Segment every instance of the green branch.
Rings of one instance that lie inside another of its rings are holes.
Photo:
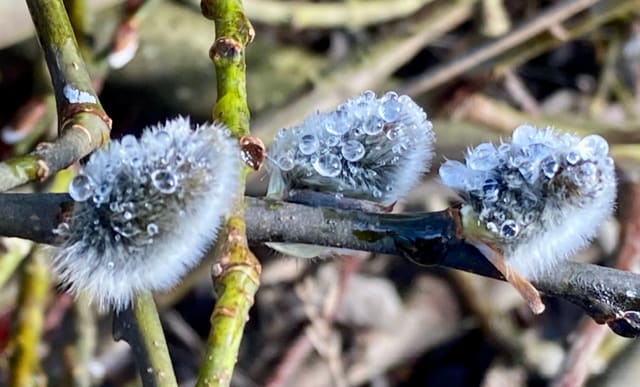
[[[245,324],[257,290],[259,286],[260,264],[248,246],[245,229],[243,196],[246,176],[250,168],[244,166],[244,171],[241,175],[240,187],[232,214],[227,221],[226,228],[219,238],[219,258],[214,267],[213,274],[214,286],[219,297],[210,318],[211,326],[204,361],[200,370],[197,386],[229,386],[236,361]],[[210,56],[214,63],[216,71],[218,100],[213,111],[213,119],[227,125],[233,136],[239,139],[249,134],[249,125],[250,115],[246,99],[245,47],[252,40],[254,33],[252,26],[243,12],[241,1],[235,0],[202,0],[201,6],[204,16],[215,21],[216,39],[210,51]]]
[[[94,90],[79,49],[67,14],[61,0],[42,1],[34,0],[26,0],[47,62],[54,88],[59,124],[59,137],[52,143],[42,144],[28,155],[15,157],[0,163],[0,191],[4,191],[33,180],[43,180],[74,162],[108,141],[111,121],[103,109]]]
[[[116,340],[123,339],[128,342],[135,354],[135,358],[144,387],[168,387],[177,386],[177,383],[165,338],[152,294],[148,292],[143,292],[134,298],[133,305],[122,312],[115,315],[114,320],[114,336]]]

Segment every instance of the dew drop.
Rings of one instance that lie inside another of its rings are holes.
[[[108,261],[110,262],[107,262],[107,267],[110,269],[114,269],[115,265],[116,264],[112,261]]]
[[[78,202],[82,202],[88,200],[92,196],[93,192],[93,185],[91,180],[88,176],[84,175],[79,175],[74,178],[69,186],[68,192],[72,199]]]
[[[499,196],[500,188],[498,181],[492,178],[491,178],[484,181],[482,188],[483,193],[485,201],[492,203],[497,201]]]
[[[591,162],[584,162],[575,172],[572,178],[575,184],[579,186],[591,186],[595,185],[598,181],[598,172],[597,168],[595,164]]]
[[[384,121],[375,117],[373,117],[373,118],[363,125],[363,130],[366,134],[371,135],[376,135],[383,131],[384,125]]]
[[[301,137],[298,148],[302,154],[307,155],[312,154],[317,151],[319,147],[319,143],[318,139],[315,135],[311,134],[306,134]]]
[[[325,144],[329,147],[332,147],[338,145],[340,142],[340,137],[331,135],[332,136],[328,136],[325,140]]]
[[[397,144],[393,145],[391,151],[392,149],[392,153],[397,154],[403,154],[407,149],[408,151],[408,145],[406,141],[402,141]]]
[[[363,120],[370,116],[371,112],[371,107],[372,109],[371,103],[366,100],[362,100],[358,102],[357,103],[353,109],[353,113],[356,118],[360,120]]]
[[[348,132],[350,128],[346,120],[347,113],[343,111],[336,111],[330,118],[325,121],[324,128],[328,133],[333,135],[340,136]]]
[[[526,145],[530,143],[532,139],[536,136],[538,130],[534,127],[529,125],[521,125],[515,129],[512,135],[512,143],[520,145]]]
[[[143,162],[143,158],[138,154],[133,154],[135,155],[131,155],[131,156],[128,161],[129,161],[129,165],[136,169],[142,166]]]
[[[484,143],[479,145],[468,154],[467,159],[467,166],[472,169],[482,171],[487,171],[492,169],[499,164],[499,159],[497,156],[496,150],[493,144],[488,143]]]
[[[123,214],[124,219],[129,220],[131,220],[133,218],[133,214],[131,212],[127,211],[126,210]]]
[[[570,165],[574,165],[578,163],[581,159],[580,155],[578,152],[572,151],[566,155],[566,160]]]
[[[152,183],[156,189],[163,193],[168,194],[175,192],[177,186],[177,182],[174,174],[169,171],[165,170],[154,170],[151,175]]]
[[[404,136],[404,132],[402,128],[401,129],[398,125],[394,125],[387,131],[386,135],[388,139],[393,141],[396,140],[401,137]]]
[[[602,137],[598,135],[588,135],[580,141],[577,145],[577,149],[580,155],[583,159],[590,160],[596,160],[601,157],[604,157],[608,154],[609,148],[607,141]]]
[[[346,160],[354,162],[359,160],[363,158],[365,154],[365,149],[364,145],[360,142],[356,140],[348,140],[342,147],[341,152],[343,156]]]
[[[447,160],[439,169],[439,175],[443,183],[448,186],[455,189],[463,189],[465,186],[464,181],[467,173],[467,169],[464,164],[458,161],[454,160]]]
[[[367,90],[362,93],[362,94],[365,99],[369,100],[373,100],[376,96],[375,92],[374,92],[370,90]]]
[[[380,198],[382,197],[382,193],[381,190],[376,187],[373,187],[372,190],[372,196],[375,198]]]
[[[288,154],[284,154],[284,155],[279,156],[276,161],[276,163],[281,170],[286,171],[293,169],[294,165],[294,161],[292,157]]]
[[[530,161],[523,161],[518,168],[519,171],[523,178],[530,184],[534,184],[539,176],[539,172],[537,167]]]
[[[560,167],[559,163],[551,156],[547,157],[541,161],[541,169],[543,173],[546,177],[550,179],[554,177],[558,172]]]
[[[339,157],[333,154],[328,153],[320,156],[313,162],[313,166],[316,171],[322,176],[330,177],[334,177],[339,175],[342,169],[341,161]]]
[[[286,128],[283,128],[279,129],[277,134],[275,138],[276,140],[280,140],[285,138],[287,135],[287,130]]]
[[[500,230],[500,235],[503,237],[508,239],[513,238],[517,236],[519,232],[519,225],[513,220],[510,219],[503,222],[501,227]]]
[[[135,136],[131,135],[126,135],[124,136],[123,136],[120,142],[123,150],[127,153],[137,152],[138,148],[138,142]]]
[[[169,145],[171,142],[171,136],[168,132],[164,130],[161,130],[155,133],[155,137],[158,141],[161,144],[165,145]]]
[[[154,223],[149,223],[146,228],[148,235],[152,236],[157,235],[159,231],[159,227]]]
[[[379,114],[381,118],[387,122],[395,121],[399,118],[402,105],[398,100],[396,92],[389,92],[382,98],[382,102],[379,108]]]

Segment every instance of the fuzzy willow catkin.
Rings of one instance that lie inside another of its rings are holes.
[[[226,128],[219,124],[206,124],[193,129],[188,118],[177,118],[160,125],[145,129],[139,139],[127,134],[119,141],[112,141],[106,149],[95,151],[69,186],[69,193],[75,203],[70,219],[55,230],[66,240],[53,259],[53,268],[67,287],[74,293],[84,291],[103,309],[112,308],[121,309],[127,306],[135,294],[143,290],[162,291],[173,287],[185,273],[198,263],[204,251],[215,237],[222,217],[230,206],[237,187],[240,164],[240,154],[235,140],[230,137]]]
[[[391,204],[406,195],[410,189],[416,185],[424,172],[428,169],[433,153],[434,136],[431,122],[427,120],[427,114],[407,95],[398,96],[396,92],[388,92],[378,99],[373,91],[367,91],[340,104],[335,111],[324,113],[315,113],[305,119],[299,126],[281,129],[269,150],[270,193],[284,193],[292,189],[306,189],[337,194],[345,197],[368,200],[384,204]]]
[[[590,135],[583,138],[568,134],[561,134],[550,128],[540,129],[527,125],[522,125],[513,132],[512,141],[498,144],[485,143],[467,151],[465,163],[449,160],[440,167],[439,174],[444,184],[456,190],[466,200],[462,210],[465,232],[472,236],[489,242],[502,250],[507,261],[526,277],[534,278],[552,269],[560,261],[568,258],[579,249],[585,246],[596,233],[598,225],[612,213],[616,194],[616,182],[613,158],[608,156],[608,145],[605,139],[597,135]]]

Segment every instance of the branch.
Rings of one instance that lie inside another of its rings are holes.
[[[47,63],[54,87],[59,124],[59,137],[52,143],[43,143],[28,155],[15,157],[0,163],[0,191],[5,191],[30,181],[38,179],[42,180],[90,153],[108,140],[111,125],[111,121],[102,108],[93,88],[62,1],[58,0],[47,1],[27,0],[28,4]]]
[[[218,239],[217,260],[212,269],[213,284],[219,296],[210,318],[211,327],[207,341],[206,352],[199,372],[197,386],[229,386],[236,361],[245,325],[249,318],[249,311],[253,304],[255,294],[258,290],[261,268],[260,263],[248,247],[245,222],[243,197],[246,177],[250,169],[244,164],[239,175],[240,182],[234,206]],[[213,112],[213,120],[223,123],[230,129],[231,135],[240,141],[243,156],[247,156],[251,150],[244,146],[252,146],[252,141],[248,140],[250,115],[246,97],[245,48],[252,40],[254,36],[253,27],[244,13],[241,0],[201,0],[202,13],[205,17],[214,21],[216,38],[209,52],[211,58],[215,66],[217,86],[217,100]]]
[[[128,342],[135,354],[135,358],[144,387],[168,387],[177,386],[176,379],[162,327],[153,298],[150,292],[145,292],[134,298],[133,305],[125,310],[114,315],[114,323],[113,330],[115,339]]]
[[[433,213],[399,214],[369,213],[308,206],[271,200],[247,197],[245,214],[248,239],[253,243],[272,242],[306,243],[403,256],[421,266],[435,265],[458,269],[497,279],[503,278],[480,252],[460,238],[458,212],[455,208]],[[618,334],[624,336],[640,336],[640,275],[625,271],[578,262],[567,262],[549,273],[548,277],[534,281],[534,285],[545,294],[565,299],[579,306],[599,323],[606,323]],[[69,206],[71,199],[63,194],[0,194],[0,203],[10,203],[23,209],[11,211],[26,214],[38,214],[39,221],[48,225],[55,224]],[[14,227],[23,231],[24,235],[10,234],[43,243],[55,243],[55,235],[41,231],[28,232],[29,227],[43,228],[35,220],[26,218],[9,220],[2,216],[0,220],[0,235]]]

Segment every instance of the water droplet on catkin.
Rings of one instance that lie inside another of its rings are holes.
[[[324,154],[317,158],[313,164],[314,169],[322,176],[329,177],[334,177],[339,175],[342,169],[341,161],[339,157],[333,154]]]
[[[364,145],[360,142],[356,140],[348,140],[342,147],[341,152],[343,156],[346,160],[354,162],[359,160],[363,158],[365,154],[365,149]]]
[[[79,175],[74,178],[69,186],[68,192],[72,199],[78,202],[82,202],[88,200],[93,194],[93,185],[91,180],[88,176],[84,175]]]
[[[177,187],[177,182],[174,174],[169,171],[165,170],[157,170],[152,172],[151,176],[154,187],[163,193],[168,194],[174,193]]]
[[[305,155],[309,155],[315,153],[319,147],[319,143],[318,139],[315,135],[311,134],[307,134],[300,137],[300,142],[298,147],[301,153]]]

